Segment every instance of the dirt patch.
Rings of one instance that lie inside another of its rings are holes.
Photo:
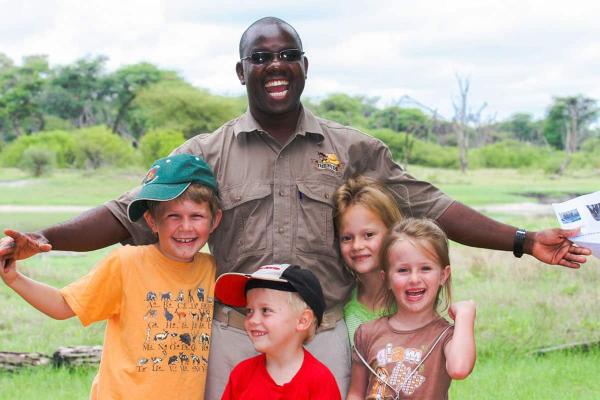
[[[21,187],[26,186],[29,182],[31,180],[0,180],[0,187]]]
[[[547,204],[558,203],[566,201],[573,198],[581,196],[586,193],[571,193],[551,194],[532,192],[528,192],[524,193],[514,193],[518,195],[535,199],[538,203],[543,204]]]

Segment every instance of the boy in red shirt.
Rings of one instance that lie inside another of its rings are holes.
[[[281,264],[262,266],[254,274],[227,273],[218,278],[215,288],[215,295],[222,303],[235,307],[246,307],[245,329],[256,350],[261,354],[241,362],[231,372],[222,400],[279,399],[311,400],[320,399],[332,400],[341,399],[341,395],[334,377],[328,368],[310,354],[302,345],[313,337],[322,319],[325,305],[322,289],[318,280],[312,272],[296,265]]]

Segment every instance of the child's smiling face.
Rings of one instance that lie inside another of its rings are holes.
[[[256,288],[247,291],[247,312],[245,322],[245,329],[254,345],[255,349],[259,352],[271,355],[285,350],[296,343],[299,334],[297,328],[300,322],[300,313],[293,309],[289,299],[290,293],[278,290],[263,288]]]
[[[387,273],[387,282],[395,297],[398,309],[410,313],[423,314],[434,313],[439,291],[450,275],[450,266],[442,266],[427,242],[412,243],[412,239],[403,239],[393,244],[389,251],[389,267]]]
[[[154,217],[148,210],[143,216],[154,233],[158,234],[158,249],[167,257],[178,262],[191,262],[196,254],[206,243],[210,235],[219,224],[221,215],[220,209],[217,215],[213,216],[208,203],[204,202],[197,203],[188,199],[182,200],[175,199],[161,204],[156,211]]]
[[[362,205],[356,204],[347,208],[341,217],[340,224],[339,241],[341,254],[346,265],[359,275],[366,274],[379,270],[379,251],[384,237],[387,231],[387,227],[378,215]]]

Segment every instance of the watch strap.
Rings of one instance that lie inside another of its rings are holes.
[[[520,258],[524,253],[524,244],[526,237],[527,230],[520,228],[518,228],[515,233],[513,245],[513,253],[515,257]]]

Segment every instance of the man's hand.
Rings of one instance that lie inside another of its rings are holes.
[[[41,235],[33,233],[23,233],[9,229],[5,229],[4,232],[7,236],[0,239],[0,265],[4,266],[5,262],[9,259],[19,260],[28,258],[39,253],[51,251],[52,247],[45,238]]]
[[[569,238],[575,236],[579,233],[579,229],[566,230],[557,228],[535,232],[532,239],[530,254],[539,260],[548,264],[559,265],[571,268],[579,268],[581,264],[586,262],[586,256],[591,255],[591,250],[584,247],[578,247],[571,242]]]

